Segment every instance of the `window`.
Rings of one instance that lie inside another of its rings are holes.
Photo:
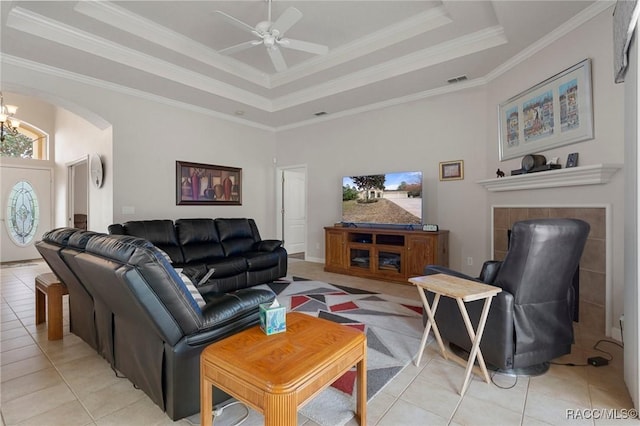
[[[21,122],[16,134],[8,133],[4,135],[5,139],[1,142],[0,151],[0,156],[5,157],[20,158],[39,159],[44,160],[48,159],[47,148],[48,136],[40,130],[24,122]]]
[[[14,185],[9,194],[7,206],[7,230],[12,240],[19,246],[25,246],[31,243],[36,233],[39,221],[39,207],[37,197],[33,187],[28,181],[19,181]]]

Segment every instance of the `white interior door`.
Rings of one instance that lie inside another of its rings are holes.
[[[296,169],[285,169],[282,171],[283,181],[282,211],[283,223],[283,231],[284,246],[289,254],[293,254],[304,253],[306,249],[306,224],[307,220],[306,209],[306,169],[302,168]]]
[[[52,180],[53,172],[51,168],[27,168],[2,165],[0,169],[0,201],[1,205],[0,218],[0,262],[9,262],[41,258],[34,246],[35,242],[41,239],[43,234],[52,228]]]
[[[73,162],[67,163],[68,176],[67,181],[67,226],[83,229],[89,229],[86,227],[82,228],[82,222],[77,222],[75,218],[83,219],[75,215],[84,215],[84,223],[86,226],[89,222],[89,183],[90,179],[89,172],[89,157],[85,156]]]

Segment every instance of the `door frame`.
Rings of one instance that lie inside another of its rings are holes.
[[[275,207],[276,211],[276,235],[284,242],[285,236],[283,235],[284,231],[284,204],[283,191],[283,176],[286,171],[297,171],[303,173],[305,182],[305,189],[304,198],[306,217],[304,225],[304,248],[305,258],[308,258],[308,217],[309,213],[308,204],[308,169],[307,164],[301,164],[297,165],[276,167],[275,179],[276,195],[276,203]]]
[[[88,183],[90,179],[89,172],[89,156],[88,154],[65,164],[67,171],[67,185],[66,192],[67,190],[66,217],[66,227],[74,227],[73,216],[75,208],[75,183],[76,167],[82,164],[86,164],[86,168],[87,172],[85,178]],[[87,183],[87,192],[86,196],[87,204],[86,208],[87,214],[87,229],[90,229],[90,213],[89,209],[90,203],[90,187]]]

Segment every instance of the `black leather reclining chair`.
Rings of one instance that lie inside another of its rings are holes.
[[[541,219],[516,222],[512,229],[509,249],[503,261],[488,261],[483,267],[480,277],[476,279],[440,266],[426,266],[425,275],[444,273],[487,283],[501,288],[502,292],[493,299],[480,347],[486,363],[490,366],[506,373],[528,375],[542,374],[548,369],[550,360],[570,352],[573,341],[573,312],[574,292],[571,284],[582,254],[590,228],[586,222],[575,219]],[[454,299],[441,298],[436,313],[436,321],[443,339],[467,352],[471,351],[471,344],[458,307]],[[467,308],[474,327],[477,327],[482,308],[482,301],[467,303]],[[427,293],[428,300],[433,301],[433,294]],[[426,324],[426,313],[423,319]]]

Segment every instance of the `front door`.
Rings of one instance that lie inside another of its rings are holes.
[[[52,228],[52,182],[53,172],[51,168],[27,168],[2,165],[0,171],[0,262],[10,262],[41,258],[33,244],[41,239],[43,234]]]

